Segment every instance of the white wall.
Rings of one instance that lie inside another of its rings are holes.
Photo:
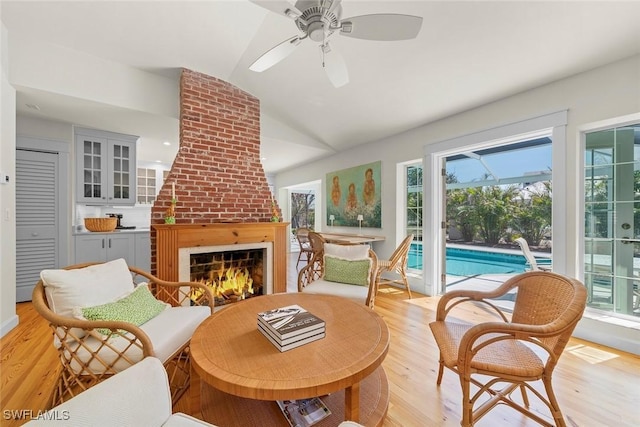
[[[73,128],[71,124],[39,118],[29,117],[22,115],[16,115],[16,134],[18,135],[54,141],[65,142],[71,145],[73,142]],[[74,152],[71,148],[70,152]]]
[[[11,82],[17,87],[25,87],[104,104],[166,117],[178,117],[179,86],[173,80],[57,45],[15,36],[11,40],[11,58],[10,62]]]
[[[0,23],[0,171],[9,176],[10,180],[9,184],[0,184],[0,336],[4,335],[18,324],[16,313],[16,259],[15,244],[16,240],[15,225],[15,114],[16,94],[14,88],[9,84],[8,71],[8,36],[6,28]]]
[[[566,159],[564,164],[553,164],[554,170],[563,170],[566,174],[566,199],[553,201],[564,204],[565,223],[574,225],[564,230],[554,230],[554,237],[563,232],[567,243],[567,265],[562,268],[570,275],[579,276],[579,217],[581,198],[579,191],[579,181],[582,176],[579,129],[587,124],[640,112],[640,54],[636,56],[583,73],[424,125],[409,131],[373,142],[336,155],[278,174],[277,181],[279,188],[319,179],[323,180],[328,172],[382,159],[382,172],[383,222],[381,230],[375,229],[366,231],[386,236],[386,242],[375,247],[381,258],[390,255],[396,245],[396,214],[401,215],[401,210],[396,211],[396,177],[395,168],[397,163],[422,158],[423,146],[437,142],[557,111],[568,109],[567,142],[565,147],[554,146],[554,161],[559,158]],[[609,330],[600,332],[591,325],[584,327],[588,322],[584,320],[578,328],[577,334],[587,339],[634,352],[640,353],[640,327],[634,329],[624,328],[623,333],[628,336],[621,344]]]
[[[553,165],[566,171],[568,178],[568,193],[576,196],[567,201],[567,216],[573,225],[579,196],[575,191],[581,172],[578,168],[581,154],[579,148],[578,127],[591,122],[622,116],[640,111],[640,55],[565,79],[437,121],[391,137],[382,139],[312,163],[280,173],[276,177],[278,187],[282,188],[320,179],[324,182],[326,173],[382,159],[382,186],[383,208],[382,229],[368,230],[387,236],[387,241],[381,251],[382,256],[389,255],[395,247],[396,199],[396,180],[395,167],[397,163],[422,158],[423,146],[459,136],[556,111],[568,109],[567,143],[567,165]],[[577,241],[577,230],[569,230],[570,241]],[[569,258],[576,259],[578,254],[572,253]]]

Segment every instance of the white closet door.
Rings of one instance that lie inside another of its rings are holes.
[[[30,301],[33,289],[39,278],[40,270],[58,267],[58,230],[59,226],[58,213],[58,189],[56,185],[58,181],[59,167],[58,155],[50,153],[17,149],[16,155],[16,302]]]

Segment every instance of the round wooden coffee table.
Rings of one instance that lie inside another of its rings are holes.
[[[389,397],[388,382],[381,364],[387,353],[389,344],[389,331],[382,318],[366,306],[338,297],[297,293],[256,297],[234,304],[215,313],[198,327],[191,340],[191,400],[193,413],[201,412],[206,421],[219,425],[251,425],[256,421],[268,421],[264,417],[276,417],[270,425],[288,425],[274,401],[306,398],[328,395],[323,398],[331,410],[333,422],[328,417],[318,426],[327,425],[347,419],[370,425],[381,425],[388,407]],[[326,322],[326,337],[282,353],[257,330],[257,313],[297,303]]]

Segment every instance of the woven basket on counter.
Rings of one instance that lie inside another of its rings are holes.
[[[84,218],[84,224],[87,230],[94,232],[109,232],[114,231],[117,225],[117,218]]]

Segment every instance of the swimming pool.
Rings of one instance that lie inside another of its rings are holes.
[[[523,255],[498,252],[493,252],[468,249],[447,247],[446,252],[446,274],[457,276],[473,276],[481,274],[515,274],[524,272],[527,268],[526,260]],[[408,258],[408,268],[422,269],[422,244],[414,242],[411,246]]]

